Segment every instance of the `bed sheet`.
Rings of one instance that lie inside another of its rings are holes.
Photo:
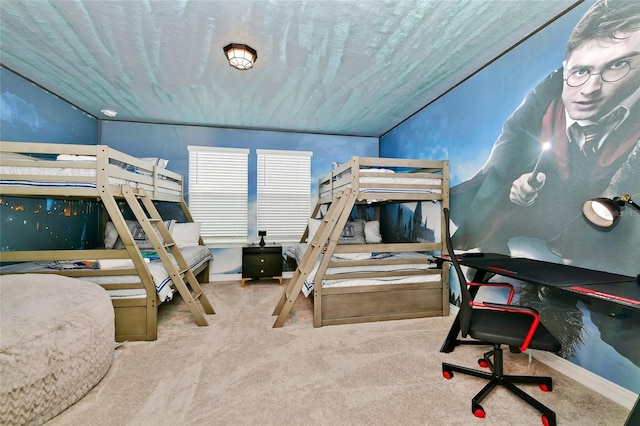
[[[367,168],[360,171],[365,172],[375,172],[378,176],[360,176],[359,181],[361,184],[374,185],[378,184],[383,185],[395,184],[408,185],[432,185],[442,186],[442,180],[435,178],[408,177],[406,173],[399,176],[392,170],[388,169],[377,169]],[[359,192],[378,193],[442,193],[441,189],[421,188],[389,188],[361,187]],[[351,173],[346,172],[334,178],[334,183],[339,186],[348,183],[353,179]],[[327,185],[320,188],[320,195],[324,197],[330,190]]]
[[[392,264],[386,264],[374,263],[364,266],[335,266],[327,268],[326,275],[332,275],[347,274],[361,272],[387,272],[420,271],[432,268],[436,266],[428,262],[431,256],[415,252],[404,252],[400,253],[367,253],[359,259],[403,259],[413,261],[417,259],[425,261],[420,263]],[[422,282],[433,279],[435,281],[441,278],[436,275],[431,276],[423,275],[411,275],[403,276],[399,275],[394,277],[386,277],[339,280],[324,280],[322,284],[325,287],[337,287],[390,284],[393,283],[401,283]],[[315,276],[319,267],[322,257],[320,257],[307,277],[304,283],[302,291],[306,298],[312,293],[315,285]],[[293,248],[293,252],[297,257],[304,246],[301,242]],[[334,255],[332,261],[337,263],[355,259],[356,258],[346,259]],[[288,255],[291,252],[287,250]]]
[[[0,180],[0,185],[47,187],[72,187],[95,188],[97,184],[93,181],[96,175],[96,170],[91,168],[50,167],[44,168],[28,166],[2,166],[0,169],[0,174],[7,175],[22,176],[42,176],[44,180],[36,180],[28,179]],[[141,188],[150,191],[154,190],[154,186],[145,183],[117,178],[113,177],[109,177],[109,184],[114,185],[119,185],[126,184],[133,188]],[[57,181],[45,180],[49,176],[58,177],[83,177],[90,178],[86,182],[68,181]],[[158,191],[163,193],[175,195],[180,195],[181,191],[158,187]]]

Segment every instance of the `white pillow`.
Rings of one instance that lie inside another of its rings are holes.
[[[367,221],[365,224],[365,230],[364,228],[366,243],[378,243],[382,242],[382,238],[380,232],[380,226],[379,221],[375,220],[376,221]]]
[[[104,246],[109,249],[113,249],[116,242],[119,236],[117,230],[112,222],[107,222],[105,227],[104,242]]]
[[[168,160],[166,159],[155,157],[141,157],[139,159],[144,161],[153,165],[159,166],[159,167],[164,169],[166,168],[168,164]]]
[[[176,244],[179,248],[199,245],[200,234],[201,224],[198,222],[190,222],[186,223],[175,223],[171,231],[171,234]]]
[[[307,241],[311,242],[320,225],[322,221],[321,219],[309,218],[308,222],[308,226],[309,230]]]

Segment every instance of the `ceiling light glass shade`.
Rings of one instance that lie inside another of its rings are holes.
[[[225,55],[231,66],[239,70],[247,70],[252,68],[257,58],[257,52],[252,48],[244,44],[239,44],[231,43],[223,48]]]

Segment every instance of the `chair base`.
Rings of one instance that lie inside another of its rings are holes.
[[[480,404],[485,397],[497,386],[502,385],[521,399],[542,413],[542,423],[546,426],[556,426],[556,420],[555,412],[516,386],[515,383],[524,384],[538,384],[543,391],[552,391],[552,378],[545,376],[529,376],[507,375],[503,375],[503,354],[502,349],[499,345],[495,345],[492,351],[485,353],[482,359],[478,360],[480,365],[490,367],[491,373],[487,372],[447,363],[442,363],[443,376],[448,379],[452,378],[454,372],[469,375],[476,377],[487,379],[488,383],[484,386],[482,390],[476,394],[472,400],[471,412],[478,417],[484,417],[484,410]],[[490,360],[493,356],[493,362]]]

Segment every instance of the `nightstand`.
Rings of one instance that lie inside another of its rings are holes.
[[[270,278],[277,279],[282,287],[282,266],[283,262],[282,253],[282,246],[278,245],[265,245],[263,248],[257,245],[243,247],[242,252],[242,279],[241,286],[244,287],[246,281],[251,280],[259,280],[263,278]]]

